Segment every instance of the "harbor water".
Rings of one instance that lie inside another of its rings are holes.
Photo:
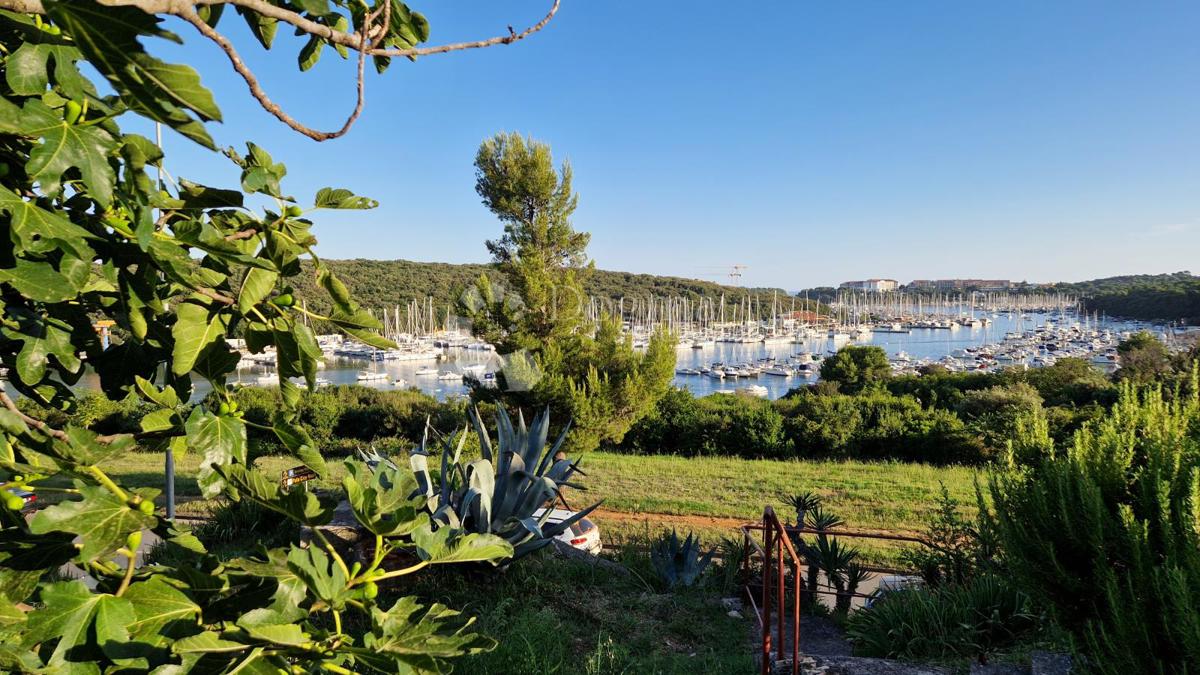
[[[855,339],[816,337],[799,342],[706,342],[702,349],[683,344],[676,351],[676,368],[699,370],[715,363],[730,365],[760,363],[769,357],[786,364],[794,355],[805,353],[818,357],[827,357],[848,344],[879,346],[892,358],[904,353],[915,363],[921,361],[938,361],[960,350],[1002,343],[1008,334],[1032,331],[1052,321],[1060,326],[1074,325],[1075,321],[1059,315],[1014,312],[991,314],[989,324],[974,327],[957,325],[951,328],[915,328],[907,332],[873,332]],[[502,368],[501,359],[494,352],[476,349],[449,348],[442,351],[442,359],[373,361],[336,356],[329,357],[318,375],[323,384],[338,385],[356,384],[386,390],[415,388],[440,400],[466,396],[470,391],[461,376],[468,372],[477,375]],[[752,387],[770,399],[779,398],[794,388],[817,380],[815,373],[811,375],[780,376],[763,373],[756,376],[718,379],[704,375],[676,374],[674,384],[700,396]],[[268,366],[246,365],[231,376],[230,381],[249,386],[266,386],[274,369]],[[1145,324],[1100,320],[1091,324],[1091,328],[1114,333],[1145,328]],[[99,390],[99,378],[90,371],[78,383],[78,387]],[[207,394],[207,383],[197,378],[193,401]],[[361,380],[363,372],[375,373],[375,379]]]

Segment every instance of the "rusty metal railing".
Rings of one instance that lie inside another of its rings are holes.
[[[785,634],[789,615],[791,622],[791,672],[795,675],[799,673],[800,620],[801,602],[800,571],[801,561],[791,542],[786,529],[770,505],[764,509],[761,527],[748,526],[742,528],[747,549],[754,548],[763,558],[761,603],[755,603],[753,596],[747,588],[747,596],[757,616],[762,637],[761,646],[761,671],[763,675],[770,675],[774,659],[772,654],[781,659],[788,643]],[[792,570],[791,608],[787,607],[787,583],[786,568],[789,562]],[[763,545],[750,535],[751,529],[763,531]],[[743,557],[743,570],[749,572],[750,554]],[[772,613],[775,620],[776,643],[772,642]]]
[[[761,598],[757,603],[748,585],[745,594],[758,620],[761,636],[761,672],[766,675],[770,674],[775,659],[782,659],[789,642],[785,638],[785,629],[789,615],[791,623],[790,640],[791,671],[792,675],[799,675],[799,666],[802,593],[812,593],[867,598],[872,596],[853,592],[804,588],[800,570],[805,564],[794,548],[791,537],[807,534],[904,542],[933,547],[930,542],[919,537],[882,532],[847,530],[838,528],[822,530],[801,526],[787,526],[780,520],[772,507],[764,507],[762,524],[748,523],[741,527],[747,553],[742,560],[743,575],[749,579],[753,549],[763,561]],[[787,581],[786,568],[790,564],[792,571],[791,606],[787,604]],[[877,567],[871,571],[905,572],[897,569]],[[752,532],[761,533],[762,544],[753,536]]]

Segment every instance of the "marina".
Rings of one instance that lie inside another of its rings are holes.
[[[821,362],[845,345],[876,346],[885,350],[895,374],[914,374],[923,366],[938,365],[952,372],[1042,367],[1067,357],[1082,358],[1107,371],[1120,365],[1115,345],[1134,330],[1150,330],[1166,342],[1171,340],[1172,328],[1140,322],[1112,320],[1079,314],[1067,308],[1036,311],[965,311],[961,317],[940,313],[902,319],[867,321],[868,311],[848,311],[834,307],[840,322],[753,321],[719,322],[693,327],[676,322],[627,320],[625,327],[637,346],[645,346],[654,327],[670,328],[679,335],[673,384],[699,395],[742,393],[776,400],[795,388],[818,381]],[[456,329],[420,335],[388,331],[398,345],[395,349],[376,349],[331,334],[318,337],[324,355],[316,386],[359,385],[388,390],[416,389],[443,401],[470,395],[469,379],[493,387],[504,361],[493,348]],[[229,379],[236,386],[278,386],[275,353],[250,354],[240,340],[230,340],[241,355],[236,373]],[[99,379],[89,369],[77,386],[98,391]],[[197,378],[192,398],[196,401],[208,393],[207,383]]]
[[[886,330],[853,333],[839,329],[823,332],[810,331],[790,343],[716,341],[701,350],[678,348],[675,384],[702,396],[713,393],[733,393],[753,385],[767,389],[763,395],[760,388],[745,392],[774,399],[799,386],[818,381],[821,361],[846,345],[877,346],[886,352],[895,374],[915,374],[921,366],[939,365],[950,371],[995,370],[1007,367],[1027,368],[1051,365],[1061,358],[1082,358],[1105,370],[1117,367],[1116,346],[1122,336],[1149,326],[1135,322],[1103,321],[1098,325],[1047,313],[989,315],[987,323],[946,327],[916,327],[904,331]]]
[[[860,324],[788,327],[796,333],[772,332],[770,325],[758,324],[757,329],[708,335],[694,331],[681,337],[677,345],[674,384],[701,396],[717,393],[742,393],[774,399],[799,386],[818,381],[821,361],[847,345],[871,345],[884,349],[896,374],[916,374],[919,368],[935,364],[954,372],[1047,366],[1065,357],[1081,358],[1109,371],[1117,366],[1116,344],[1132,331],[1150,328],[1165,339],[1169,329],[1143,323],[1108,320],[1056,309],[1030,312],[980,312],[978,316],[956,321],[931,315],[903,322],[893,321],[867,327]],[[378,350],[342,341],[335,336],[320,337],[326,356],[320,375],[321,384],[357,384],[385,389],[415,388],[442,400],[466,396],[471,391],[464,378],[491,384],[503,361],[493,350],[454,330],[420,338],[406,337],[397,350]],[[234,382],[251,385],[277,382],[272,354],[244,355]],[[642,327],[626,325],[636,343],[649,341]]]

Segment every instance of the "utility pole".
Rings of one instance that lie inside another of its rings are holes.
[[[167,442],[165,450],[165,485],[166,517],[168,521],[174,521],[175,517],[175,464],[171,444]],[[162,145],[162,136],[161,123],[155,122],[156,143],[161,155]],[[163,160],[160,158],[157,169],[158,186],[160,190],[164,188],[163,175]]]

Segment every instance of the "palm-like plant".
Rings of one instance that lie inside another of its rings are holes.
[[[844,590],[846,579],[846,572],[849,566],[856,561],[858,554],[855,549],[845,546],[835,537],[830,537],[824,534],[819,534],[816,538],[816,542],[814,546],[819,567],[838,591]]]
[[[821,502],[820,496],[810,491],[807,491],[802,493],[793,495],[781,494],[780,497],[795,510],[796,518],[795,523],[802,526],[805,522],[807,513],[818,508]]]
[[[807,511],[807,521],[805,524],[811,529],[823,532],[840,527],[846,523],[837,515],[825,510],[819,502],[811,509]]]
[[[872,578],[874,575],[856,561],[849,563],[845,569],[844,576],[845,588],[837,597],[835,607],[836,612],[844,617],[848,614],[853,597],[862,583]]]
[[[571,425],[567,423],[553,443],[548,446],[549,410],[539,413],[528,428],[520,412],[516,427],[506,411],[500,406],[496,412],[497,442],[493,445],[477,409],[473,407],[468,411],[469,427],[444,439],[436,485],[430,474],[428,427],[421,443],[409,454],[409,464],[418,482],[417,492],[426,498],[426,507],[435,526],[447,526],[469,532],[497,534],[514,546],[513,560],[546,546],[557,536],[598,507],[599,502],[559,522],[549,523],[553,502],[564,486],[585,489],[569,480],[579,471],[579,462],[557,457]],[[480,445],[481,459],[463,463],[461,453],[470,428],[474,429]],[[371,465],[383,462],[394,465],[390,459],[372,450],[363,456]]]

